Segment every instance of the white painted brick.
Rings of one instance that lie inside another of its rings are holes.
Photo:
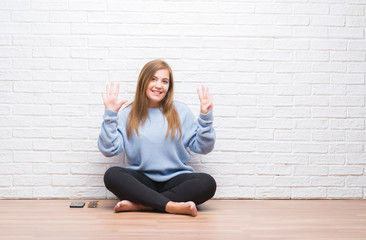
[[[75,141],[77,140],[73,141],[72,142],[72,150],[75,151],[92,151],[99,152],[99,151],[97,147],[96,141],[91,141],[83,140]]]
[[[88,160],[87,154],[85,153],[67,152],[52,152],[51,154],[51,158],[52,162],[61,163],[74,163],[87,162]]]
[[[12,15],[12,21],[17,22],[48,22],[49,20],[49,14],[45,12],[44,13],[38,12],[27,12],[21,11],[23,12],[13,12]]]
[[[276,153],[271,156],[270,161],[276,164],[288,164],[295,165],[304,164],[308,164],[309,160],[307,155],[296,154],[276,154]]]
[[[362,188],[329,188],[328,191],[328,198],[335,199],[358,199],[362,198]]]
[[[305,130],[276,130],[274,133],[274,140],[279,141],[309,141],[311,138],[311,134],[309,131]]]
[[[284,118],[309,118],[311,114],[310,110],[311,110],[310,108],[306,108],[302,107],[291,108],[283,107],[284,108],[279,108],[275,109],[275,113],[274,115],[275,117]]]
[[[331,187],[341,187],[345,185],[345,178],[343,177],[332,177],[327,176],[323,177],[311,177],[311,185],[314,186]]]
[[[347,15],[353,16],[362,15],[364,14],[364,10],[362,7],[355,5],[344,5],[339,4],[335,5],[330,5],[330,14],[333,15],[344,15],[349,16]]]
[[[12,176],[0,176],[0,187],[10,187],[12,184],[13,180]]]
[[[320,154],[322,155],[317,155],[313,154],[315,155],[310,156],[310,164],[325,165],[343,165],[345,162],[345,156],[341,155],[328,155]]]
[[[317,84],[325,84],[330,82],[329,78],[329,74],[319,73],[307,73],[303,74],[299,73],[301,74],[294,74],[294,81],[295,83],[306,84],[312,84],[310,83]]]
[[[62,70],[58,71],[55,70],[51,71],[45,70],[47,71],[38,70],[36,71],[32,71],[32,79],[36,81],[67,81],[71,80],[71,73],[67,71]]]
[[[55,35],[71,34],[70,24],[66,23],[33,23],[32,26],[32,34],[36,34]]]
[[[103,178],[105,177],[101,176],[89,176],[88,179],[88,185],[94,187],[105,187]]]
[[[312,96],[300,97],[296,96],[293,98],[294,102],[294,106],[329,106],[329,98],[325,96],[324,97]]]
[[[358,108],[354,107],[354,108],[349,107],[348,109],[347,107],[347,117],[359,117],[364,118],[366,115],[366,108]]]
[[[84,70],[88,69],[88,64],[87,60],[71,59],[72,60],[51,59],[50,62],[50,69],[61,70],[67,69],[68,70]]]
[[[33,172],[36,174],[66,174],[70,173],[70,167],[68,164],[64,164],[58,163],[59,164],[51,163],[46,163],[48,164],[42,163],[34,163],[33,166]]]
[[[96,199],[105,199],[106,197],[106,193],[107,189],[104,187],[92,187],[88,188],[82,187],[78,187],[74,188],[70,188],[71,190],[71,198],[77,198]]]
[[[258,100],[258,106],[266,106],[264,107],[271,106],[275,107],[277,106],[281,107],[286,106],[292,106],[292,97],[280,96],[275,96],[271,97],[263,97]]]
[[[335,119],[330,121],[330,125],[331,129],[361,129],[365,129],[365,124],[364,120],[358,119]]]
[[[361,131],[354,130],[356,131],[351,131],[347,132],[347,140],[350,141],[365,141],[366,139],[366,134],[364,130],[359,130]]]
[[[293,146],[293,151],[296,153],[327,153],[328,148],[327,144],[319,143],[294,143]]]
[[[14,151],[14,162],[17,163],[35,163],[39,162],[46,163],[50,161],[50,154],[49,152],[45,152],[27,151]]]
[[[248,140],[273,140],[273,130],[261,130],[255,129],[257,130],[235,130],[239,138],[239,139]]]
[[[70,57],[70,49],[68,48],[34,48],[33,51],[33,57],[36,58],[66,58]]]
[[[317,62],[325,62],[329,61],[330,57],[328,52],[310,51],[297,51],[295,54],[294,59],[299,62],[312,62],[316,61]]]
[[[346,137],[346,133],[343,131],[328,130],[330,131],[323,130],[314,130],[312,133],[312,140],[317,141],[344,141]]]
[[[347,41],[339,40],[311,40],[310,43],[310,49],[315,50],[346,50],[347,48]]]
[[[14,85],[14,91],[17,92],[49,92],[50,90],[50,84],[46,82],[15,82]]]
[[[348,71],[352,73],[366,73],[365,67],[366,69],[366,64],[364,63],[350,63],[348,66]]]
[[[325,199],[327,195],[327,191],[324,189],[320,187],[319,188],[305,187],[297,187],[292,189],[291,199]]]
[[[257,151],[264,152],[278,152],[282,153],[291,152],[292,147],[291,144],[292,143],[288,143],[274,142],[275,143],[269,142],[259,142],[257,145]]]
[[[268,153],[261,153],[259,154],[253,153],[247,152],[249,153],[242,153],[236,154],[236,158],[237,162],[245,164],[262,164],[267,163],[270,161],[271,155]]]
[[[272,117],[273,115],[273,109],[268,107],[267,108],[263,107],[252,108],[250,107],[239,107],[238,112],[238,116],[241,117],[248,117],[246,118],[255,117],[261,118]],[[215,112],[217,113],[216,109]],[[217,107],[216,108],[217,110]]]
[[[257,176],[259,177],[253,176],[237,176],[239,186],[250,187],[257,186],[255,187],[260,187],[271,186],[273,183],[273,177],[269,176]]]
[[[310,72],[312,67],[311,63],[279,63],[275,64],[275,72],[282,73],[297,73]]]
[[[310,181],[309,177],[303,177],[285,176],[282,176],[278,177],[274,177],[274,186],[279,187],[300,187],[309,186]]]
[[[62,199],[69,198],[71,194],[71,188],[65,187],[58,187],[54,186],[52,187],[42,187],[34,188],[32,197],[38,199]]]
[[[261,129],[292,129],[293,124],[293,120],[291,120],[285,119],[287,120],[279,119],[259,119],[257,125],[258,128]]]
[[[15,105],[13,109],[13,114],[18,115],[49,115],[50,111],[50,106],[46,105]]]
[[[220,167],[218,172],[222,175],[232,174],[235,175],[251,175],[255,173],[255,167],[252,165],[232,164],[228,165],[226,164],[222,164]]]
[[[346,26],[351,27],[361,27],[366,25],[366,18],[361,16],[347,16],[346,19]]]
[[[312,110],[312,117],[317,118],[345,118],[347,114],[345,108],[326,107],[316,108],[314,107]]]
[[[340,143],[336,144],[330,144],[329,148],[329,152],[332,153],[362,153],[363,151],[363,146],[364,145],[355,143],[353,144],[343,144]]]
[[[13,155],[11,151],[0,151],[0,163],[8,163],[12,162],[13,158]]]
[[[361,85],[352,85],[354,86],[349,86],[348,89],[349,95],[359,95],[364,96],[366,93],[366,87]]]
[[[70,150],[71,148],[71,143],[67,140],[56,140],[54,139],[44,140],[43,139],[41,140],[34,141],[33,145],[35,150],[44,150],[57,151]]]
[[[335,16],[312,16],[310,19],[310,25],[319,26],[338,26],[340,27],[345,26],[345,17]]]
[[[88,186],[88,182],[89,177],[88,176],[84,176],[66,175],[53,175],[52,178],[52,186],[66,187],[67,186],[73,187],[78,186]]]
[[[11,110],[10,106],[2,105],[0,105],[0,115],[9,115],[11,114]]]
[[[215,149],[219,151],[224,151],[243,152],[251,152],[256,150],[256,144],[252,142],[254,141],[247,142],[243,140],[221,140],[215,143]]]
[[[366,185],[366,177],[360,176],[349,176],[351,177],[346,177],[346,186],[355,187],[365,187]]]
[[[282,84],[284,85],[280,85],[276,86],[275,91],[276,94],[281,95],[291,95],[289,96],[296,95],[310,95],[311,93],[311,86],[307,85],[298,85],[295,87],[294,85],[290,85]]]
[[[16,34],[14,35],[21,34],[29,34],[31,31],[31,25],[27,23],[0,23],[0,32],[2,32],[2,34]]]
[[[294,4],[294,13],[297,14],[308,14],[313,15],[311,14],[317,15],[322,14],[327,15],[329,12],[329,6],[326,4],[308,4],[296,3],[298,4]]]
[[[366,163],[366,154],[364,153],[356,153],[358,154],[352,153],[347,153],[347,163],[350,164],[361,164],[365,165]]]
[[[349,40],[347,48],[350,50],[354,51],[355,50],[366,50],[366,41],[364,40]]]
[[[52,115],[71,116],[83,116],[87,114],[88,110],[87,106],[77,105],[75,105],[71,107],[66,105],[65,106],[59,105],[61,106],[55,105],[51,107],[51,113]]]
[[[273,187],[271,188],[256,188],[255,198],[258,199],[290,199],[291,197],[291,189],[289,188],[283,188],[279,187],[273,188]]]
[[[361,62],[365,60],[365,54],[360,52],[331,52],[330,56],[330,60],[333,61],[340,61],[345,62],[350,61],[350,62],[354,61],[358,61]]]
[[[51,176],[43,175],[15,175],[14,178],[14,183],[13,181],[14,186],[50,186],[51,184]]]
[[[7,139],[3,140],[4,139],[0,139],[0,150],[29,150],[33,149],[32,141],[31,140],[27,140],[11,139],[12,140]]]
[[[297,176],[323,176],[328,175],[328,167],[322,166],[295,166],[294,171],[294,175]]]
[[[292,171],[292,167],[291,166],[281,165],[257,165],[255,168],[256,174],[261,175],[272,175],[276,176],[283,175],[291,175]]]
[[[329,175],[342,176],[359,175],[360,177],[363,173],[363,168],[360,166],[330,166],[329,169]]]
[[[17,163],[16,164],[12,163],[4,163],[6,164],[1,163],[0,166],[1,166],[0,170],[0,174],[3,175],[10,175],[27,174],[31,174],[32,172],[32,164],[30,163],[25,163],[21,164]]]
[[[354,84],[358,84],[362,85],[364,82],[364,76],[361,74],[332,74],[331,79],[331,83],[336,84],[345,84],[349,85]],[[357,90],[358,88],[360,86],[357,86]],[[348,86],[351,87],[353,86]]]
[[[24,128],[22,129],[13,129],[13,137],[18,138],[49,138],[50,136],[50,130],[48,129],[40,129],[34,128],[30,129]]]
[[[33,197],[32,192],[33,192],[33,188],[31,187],[17,187],[5,188],[5,187],[0,189],[0,193],[1,199],[30,199]]]
[[[298,16],[282,15],[278,15],[274,17],[274,21],[276,25],[285,25],[304,26],[308,26],[310,21],[308,16]]]
[[[75,23],[86,22],[87,20],[87,14],[83,12],[50,12],[49,21],[52,23]]]

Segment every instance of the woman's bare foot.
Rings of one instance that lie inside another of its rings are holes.
[[[165,208],[166,212],[170,213],[179,214],[185,214],[190,215],[194,217],[197,216],[197,209],[195,203],[191,201],[187,202],[177,202],[169,201],[166,206]]]
[[[145,211],[152,210],[152,208],[144,205],[134,203],[127,200],[122,200],[115,205],[114,210],[115,212],[132,211]]]

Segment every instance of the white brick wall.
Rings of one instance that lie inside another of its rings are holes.
[[[211,173],[218,182],[217,198],[277,199],[366,199],[366,110],[365,106],[366,84],[366,0],[318,1],[313,0],[297,1],[274,0],[244,1],[237,0],[205,1],[188,1],[64,0],[0,0],[0,198],[114,198],[103,186],[103,174],[109,166],[125,164],[123,157],[104,158],[98,151],[96,144],[104,108],[100,94],[107,82],[116,81],[121,83],[121,94],[132,101],[139,71],[147,61],[157,58],[165,59],[173,68],[176,81],[176,100],[185,101],[197,116],[199,109],[195,88],[202,84],[208,85],[214,94],[214,111],[217,140],[215,151],[205,156],[193,155],[192,164],[197,170]]]

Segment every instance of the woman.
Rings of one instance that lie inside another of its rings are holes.
[[[113,167],[107,170],[104,177],[105,186],[121,200],[114,208],[115,212],[126,211],[135,211],[158,210],[163,212],[196,216],[197,211],[196,205],[203,203],[214,196],[216,189],[216,182],[210,175],[203,173],[194,173],[194,169],[186,164],[190,158],[190,154],[187,148],[196,153],[207,154],[213,149],[215,141],[215,132],[212,125],[213,119],[212,111],[213,107],[213,100],[208,88],[202,87],[202,92],[197,88],[197,92],[201,103],[200,107],[201,113],[197,120],[185,104],[173,101],[174,83],[172,71],[169,65],[161,60],[154,60],[147,63],[140,72],[134,101],[128,106],[122,110],[119,117],[117,112],[127,100],[118,101],[119,83],[114,90],[114,83],[106,87],[106,94],[102,93],[105,109],[104,119],[98,141],[98,147],[105,156],[113,156],[125,151],[129,165],[127,168]]]

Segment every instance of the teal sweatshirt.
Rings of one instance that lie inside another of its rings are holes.
[[[135,132],[131,138],[127,138],[127,118],[131,108],[128,107],[122,110],[119,117],[117,112],[105,109],[104,119],[98,141],[99,150],[107,157],[118,155],[125,150],[128,164],[127,168],[140,171],[153,180],[160,182],[166,181],[182,173],[190,173],[194,172],[193,168],[186,164],[190,159],[190,153],[188,148],[193,152],[201,154],[207,154],[214,148],[215,138],[215,132],[213,126],[213,116],[212,111],[206,114],[201,113],[197,119],[186,105],[178,102],[173,102],[180,119],[182,128],[182,136],[181,140],[178,133],[173,141],[170,136],[166,137],[168,124],[166,119],[160,108],[148,108],[148,117],[145,123],[139,127],[139,136]]]

